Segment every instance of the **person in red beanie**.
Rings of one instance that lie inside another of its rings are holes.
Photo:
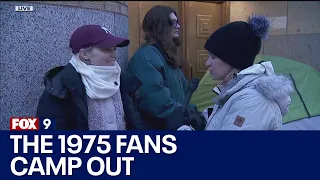
[[[36,117],[56,118],[56,130],[125,130],[124,114],[120,91],[119,90],[121,69],[116,60],[116,48],[128,46],[130,40],[114,36],[107,28],[96,25],[85,25],[75,30],[71,37],[69,46],[72,50],[73,55],[67,65],[53,68],[47,72],[44,78],[45,89],[39,101]]]
[[[206,109],[203,113],[207,120],[206,130],[274,130],[281,129],[282,123],[282,116],[287,113],[291,100],[290,95],[293,90],[292,82],[288,77],[274,74],[274,70],[270,61],[261,62],[258,64],[254,64],[255,57],[260,52],[262,41],[268,37],[268,32],[270,28],[270,20],[266,17],[262,15],[254,15],[249,17],[247,22],[238,21],[230,23],[214,32],[208,39],[205,45],[205,49],[209,51],[209,57],[205,64],[210,71],[213,80],[222,81],[213,90],[218,96],[212,100],[215,105]]]

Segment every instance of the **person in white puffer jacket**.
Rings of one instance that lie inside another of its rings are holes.
[[[282,118],[288,111],[291,100],[290,95],[293,91],[293,86],[291,80],[287,77],[283,75],[276,75],[271,62],[267,60],[258,64],[253,64],[256,55],[260,52],[261,46],[261,40],[266,39],[270,25],[269,19],[261,15],[254,15],[249,17],[247,22],[238,21],[229,24],[219,29],[212,34],[205,44],[205,49],[209,51],[209,57],[206,64],[212,75],[212,79],[221,81],[218,86],[212,90],[219,95],[212,100],[215,105],[204,110],[203,113],[207,121],[206,130],[277,130],[281,129],[282,123]]]

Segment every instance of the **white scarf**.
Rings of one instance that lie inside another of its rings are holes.
[[[73,65],[77,72],[81,74],[83,84],[84,84],[86,90],[86,94],[92,99],[105,99],[110,97],[117,93],[119,90],[121,69],[118,63],[116,61],[114,66],[98,66],[88,65],[83,62],[75,55],[74,54],[69,62]]]

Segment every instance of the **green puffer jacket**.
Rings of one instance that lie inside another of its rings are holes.
[[[138,49],[129,62],[127,72],[134,76],[139,80],[141,85],[135,93],[135,97],[137,101],[137,108],[140,118],[139,122],[126,122],[133,124],[130,129],[156,129],[160,130],[167,129],[175,130],[184,125],[188,125],[189,118],[186,116],[182,116],[181,109],[188,86],[188,82],[181,69],[172,67],[165,59],[166,55],[158,45],[144,45]]]

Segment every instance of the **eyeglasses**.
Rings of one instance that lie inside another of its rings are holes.
[[[180,22],[177,20],[170,20],[170,24],[174,27],[176,27],[174,28],[178,27],[178,24],[180,27]]]

